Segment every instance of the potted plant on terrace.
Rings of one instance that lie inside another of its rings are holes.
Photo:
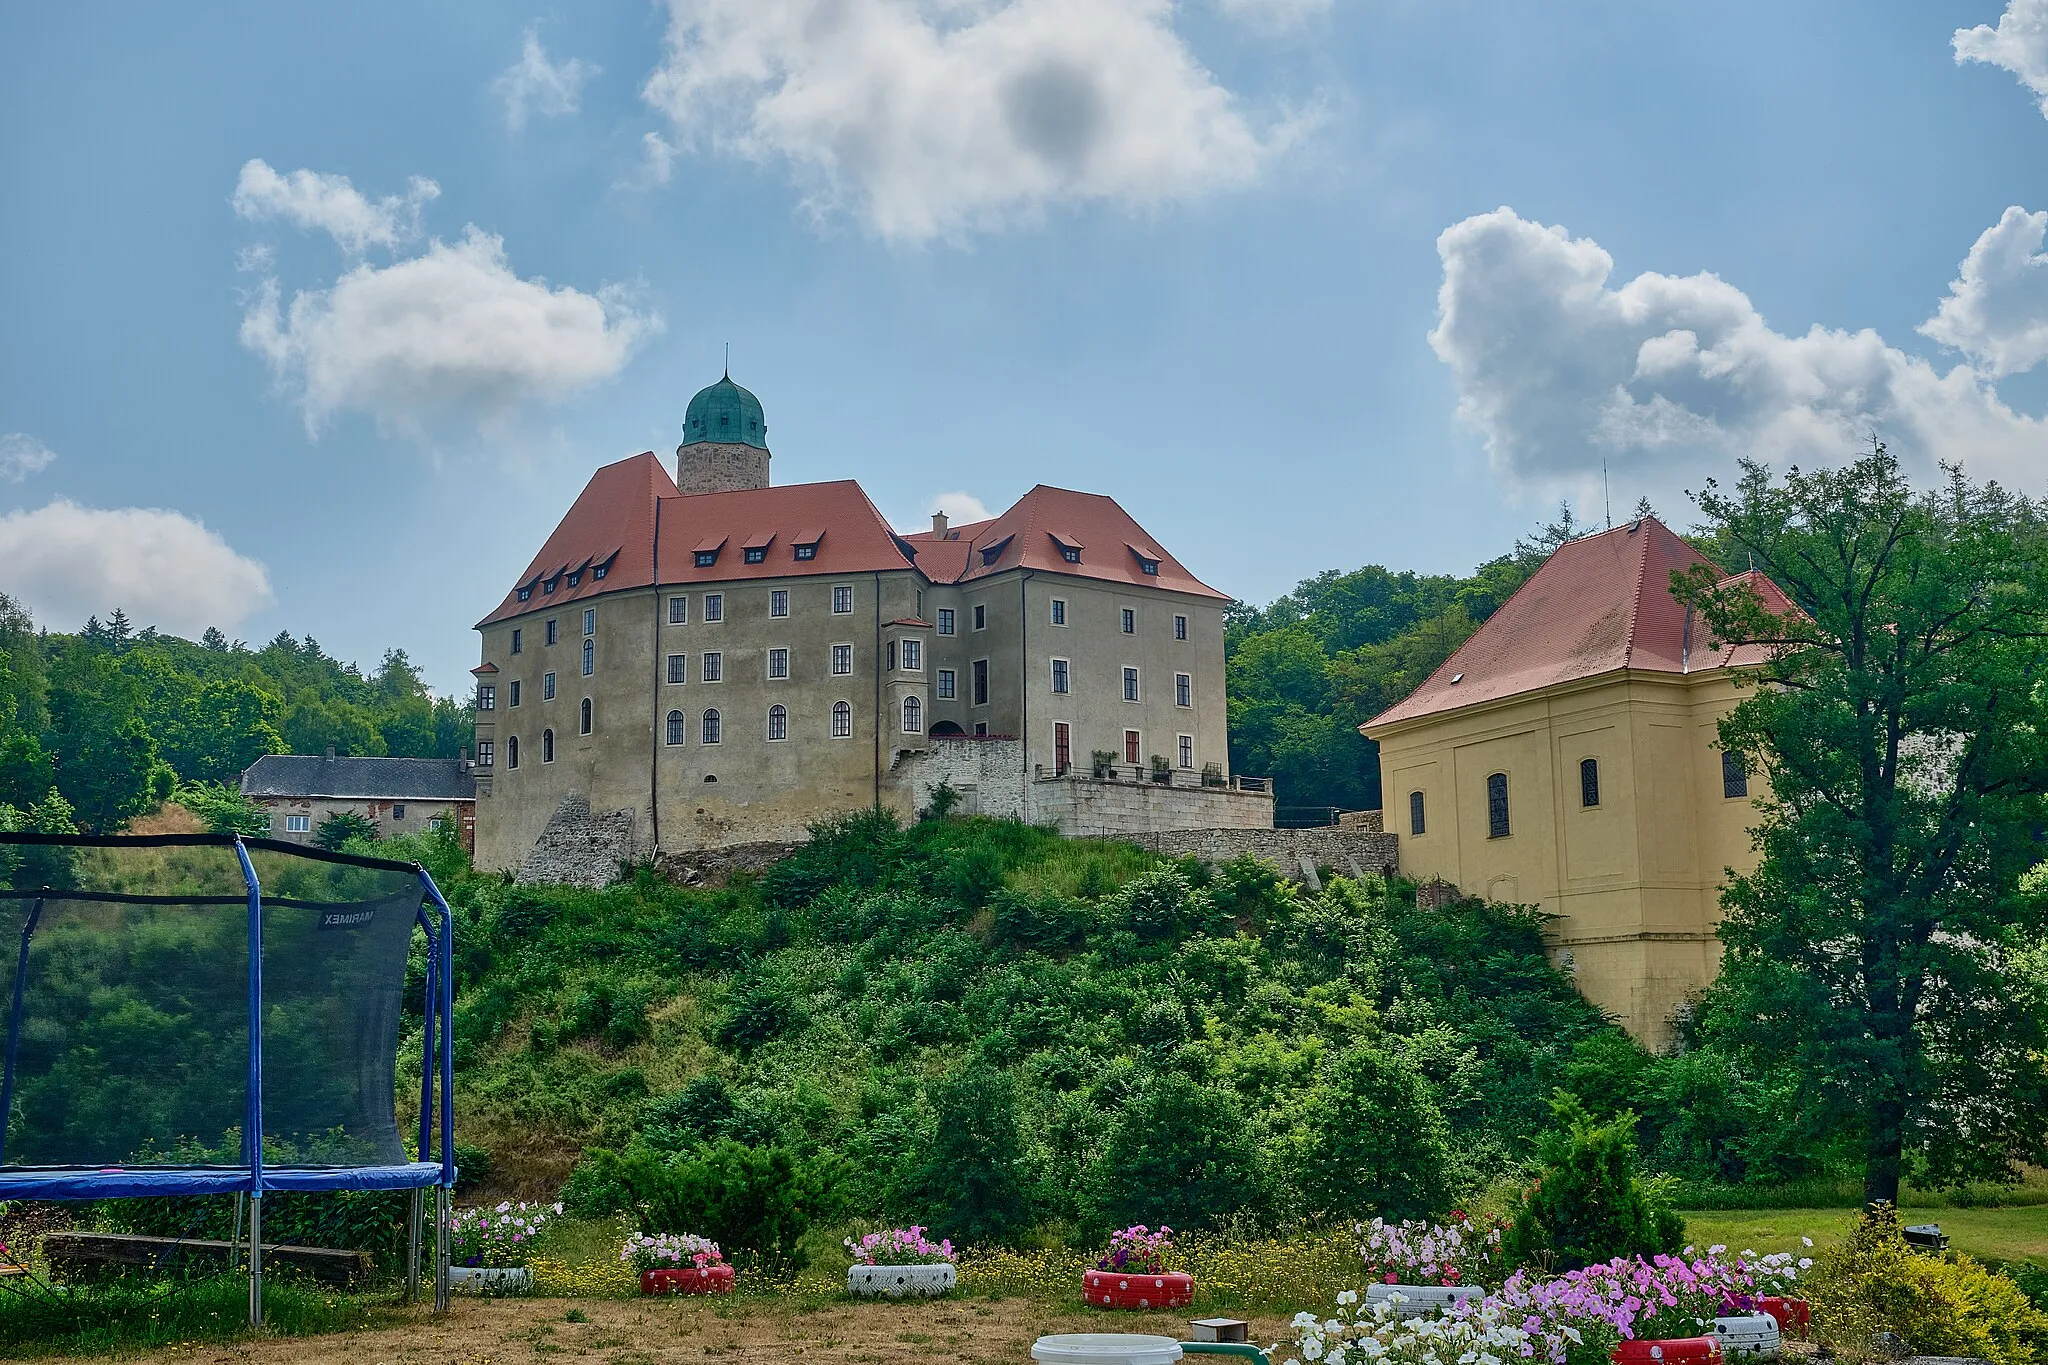
[[[865,1296],[937,1296],[951,1291],[958,1284],[951,1240],[930,1241],[925,1227],[915,1226],[869,1233],[858,1239],[846,1238],[844,1244],[854,1263],[848,1268],[847,1287],[850,1294]]]
[[[1173,1229],[1163,1225],[1155,1231],[1141,1224],[1114,1232],[1096,1267],[1083,1273],[1084,1298],[1092,1306],[1108,1308],[1151,1309],[1183,1307],[1192,1304],[1192,1278],[1187,1274],[1165,1270],[1165,1259],[1173,1248]]]
[[[641,1294],[719,1294],[732,1292],[735,1271],[725,1261],[719,1245],[695,1234],[634,1234],[626,1239],[619,1256],[639,1272]]]
[[[448,1219],[450,1285],[470,1291],[519,1291],[532,1287],[532,1271],[526,1266],[536,1237],[549,1220],[560,1214],[562,1206],[505,1202],[492,1207],[456,1209]]]
[[[1112,751],[1091,751],[1091,773],[1094,778],[1100,780],[1114,780],[1117,755]]]
[[[1150,757],[1151,780],[1156,784],[1170,784],[1172,775],[1171,764],[1165,756],[1155,754]]]

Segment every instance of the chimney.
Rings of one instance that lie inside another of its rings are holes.
[[[935,511],[932,515],[932,532],[935,538],[941,540],[945,540],[948,529],[948,515],[943,511]]]
[[[465,746],[459,750],[459,771],[466,773],[472,770],[473,765],[469,748]]]
[[[335,746],[330,744],[325,747],[325,760],[330,761],[334,760],[336,756]]]

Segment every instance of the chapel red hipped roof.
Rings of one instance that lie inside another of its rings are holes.
[[[1686,675],[1712,669],[1761,663],[1767,651],[1759,646],[1727,646],[1711,639],[1705,624],[1671,595],[1671,573],[1711,562],[1653,517],[1564,544],[1416,691],[1360,728],[1367,731],[1625,669]],[[1723,582],[1747,581],[1769,609],[1782,613],[1795,610],[1778,586],[1758,572],[1723,578]]]

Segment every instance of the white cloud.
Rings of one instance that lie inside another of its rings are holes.
[[[2008,70],[2040,98],[2042,114],[2048,118],[2048,0],[2010,0],[1996,28],[1986,25],[1956,30],[1951,41],[1957,63],[1978,61]]]
[[[282,176],[261,159],[252,159],[242,166],[231,202],[237,215],[255,221],[280,217],[300,227],[327,231],[346,251],[357,255],[373,245],[391,248],[418,235],[421,209],[441,194],[435,181],[412,176],[407,193],[372,201],[356,190],[346,176],[301,169]]]
[[[1875,429],[1906,459],[1966,461],[1979,476],[2018,477],[2037,484],[2048,447],[2048,423],[2012,411],[1983,378],[1962,364],[1945,373],[1885,343],[1875,331],[1844,332],[1815,326],[1801,337],[1774,332],[1742,291],[1707,272],[1683,278],[1650,273],[1610,288],[1613,260],[1597,243],[1525,220],[1506,207],[1453,225],[1437,239],[1444,270],[1432,347],[1454,373],[1461,417],[1483,433],[1496,471],[1528,486],[1582,490],[1609,456],[1617,471],[1664,488],[1676,476],[1695,481],[1742,455],[1770,461],[1841,459]]]
[[[2041,251],[2048,232],[2048,211],[2032,213],[2013,205],[1975,243],[1935,315],[1918,328],[1922,333],[1969,356],[1983,372],[1996,378],[2028,370],[2048,357],[2048,254]]]
[[[643,90],[644,99],[671,119],[680,139],[766,164],[787,163],[802,184],[813,214],[849,213],[884,238],[919,240],[1032,219],[1051,207],[1100,200],[1140,209],[1244,185],[1300,130],[1294,121],[1259,130],[1173,31],[1171,0],[670,0],[666,57]]]
[[[311,432],[338,409],[355,408],[394,428],[413,431],[441,418],[469,415],[484,419],[506,413],[526,399],[557,400],[618,373],[641,340],[663,326],[658,315],[634,310],[622,290],[608,286],[593,294],[517,276],[506,263],[502,239],[471,226],[457,243],[432,242],[422,255],[379,268],[363,263],[341,276],[331,288],[298,293],[285,308],[276,280],[265,279],[242,322],[241,342],[268,361],[279,380],[297,392]]]
[[[55,453],[35,438],[25,433],[16,432],[0,435],[0,480],[18,483],[49,466],[56,458]]]
[[[913,512],[900,526],[911,532],[930,530],[930,513],[945,512],[952,526],[957,527],[968,523],[988,520],[994,515],[979,498],[965,491],[942,491],[930,495],[923,500],[923,512]]]
[[[678,154],[678,148],[666,140],[658,132],[648,131],[642,137],[643,156],[642,185],[665,185],[672,179],[674,162]]]
[[[534,28],[529,28],[524,35],[522,57],[493,81],[492,88],[505,102],[507,126],[516,133],[524,128],[530,111],[545,117],[559,117],[579,112],[581,86],[601,72],[599,66],[574,58],[551,64]]]
[[[0,518],[0,561],[8,565],[8,592],[26,604],[37,618],[59,629],[76,627],[92,614],[105,615],[118,606],[138,623],[194,638],[211,624],[230,629],[273,599],[265,566],[238,553],[200,522],[175,511],[141,508],[97,509],[59,499],[37,510],[18,510]]]

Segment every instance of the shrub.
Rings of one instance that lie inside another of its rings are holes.
[[[1302,1192],[1312,1211],[1349,1217],[1375,1213],[1398,1220],[1442,1212],[1450,1203],[1449,1172],[1452,1162],[1449,1130],[1415,1065],[1404,1056],[1367,1043],[1337,1057],[1313,1092],[1308,1107],[1309,1139],[1302,1170]]]
[[[726,1012],[714,1031],[715,1041],[725,1046],[744,1051],[758,1046],[798,1026],[806,1018],[803,1005],[792,985],[777,976],[765,975],[737,985],[729,999]]]
[[[1169,1073],[1128,1103],[1116,1122],[1095,1171],[1094,1212],[1097,1223],[1110,1228],[1152,1219],[1184,1229],[1210,1228],[1242,1210],[1263,1211],[1256,1150],[1236,1096]]]
[[[1683,1242],[1683,1222],[1664,1196],[1639,1173],[1634,1137],[1635,1116],[1625,1113],[1605,1124],[1595,1123],[1574,1097],[1560,1092],[1552,1102],[1554,1125],[1539,1138],[1540,1173],[1514,1204],[1502,1248],[1511,1263],[1537,1265],[1552,1271],[1572,1270],[1621,1257],[1648,1257],[1677,1250]]]
[[[643,1148],[599,1162],[597,1179],[613,1181],[623,1189],[643,1231],[660,1234],[700,1231],[728,1250],[731,1262],[738,1268],[781,1274],[801,1269],[805,1260],[799,1243],[815,1222],[837,1216],[838,1162],[830,1157],[805,1163],[783,1147],[751,1147],[728,1139],[719,1142],[696,1157],[663,1159]]]
[[[931,1225],[947,1227],[967,1245],[1009,1244],[1029,1225],[1032,1214],[1023,1167],[1023,1142],[1018,1126],[1015,1082],[1012,1075],[980,1062],[971,1064],[932,1087],[929,1096],[934,1122],[924,1152],[907,1177],[900,1201]]]
[[[314,841],[320,848],[339,852],[352,839],[376,840],[378,836],[378,828],[373,820],[354,812],[338,812],[323,819],[314,831]]]

